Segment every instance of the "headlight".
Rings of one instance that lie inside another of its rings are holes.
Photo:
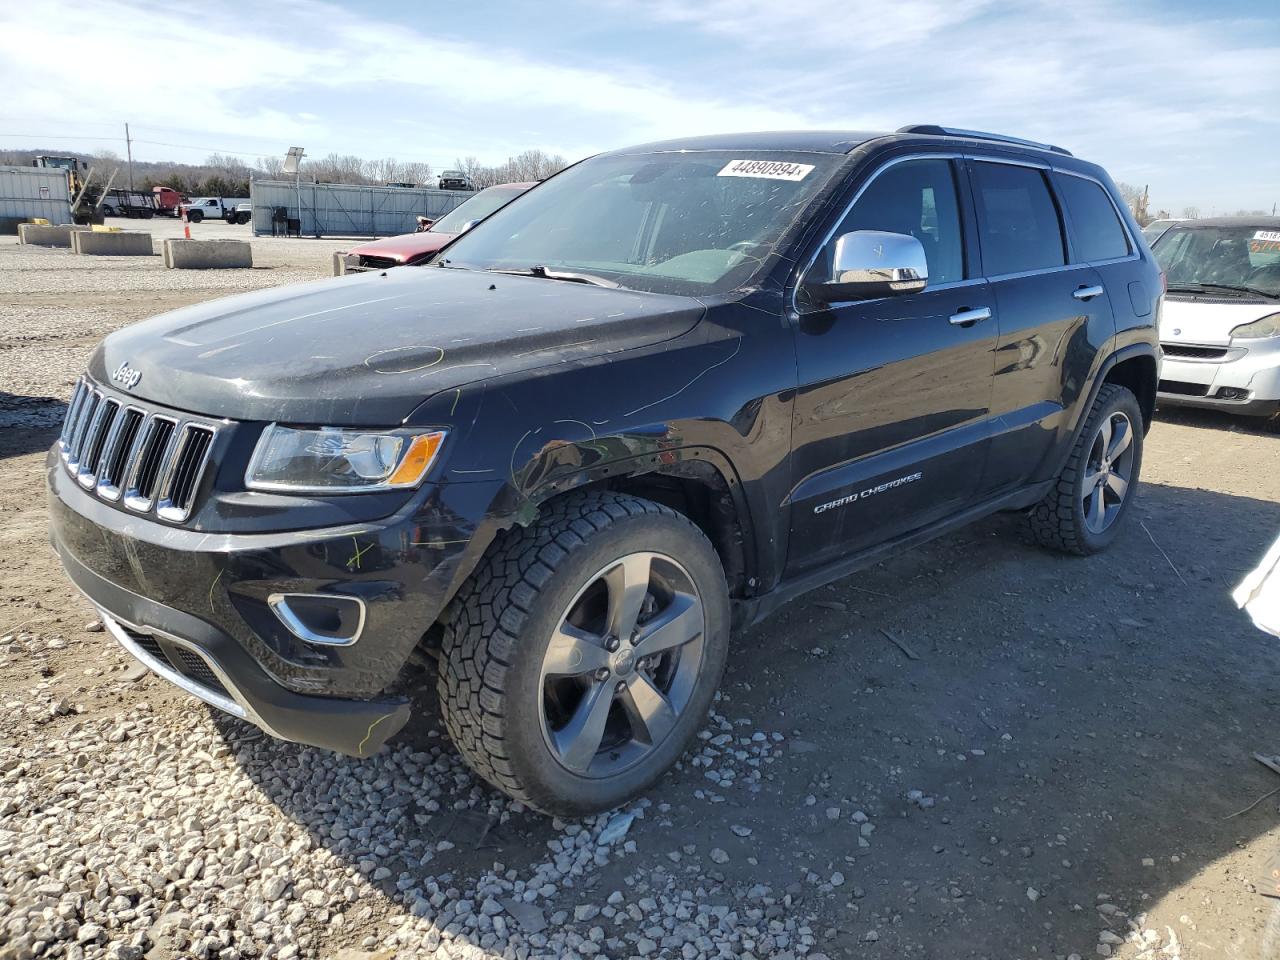
[[[446,434],[444,430],[424,431],[403,430],[371,431],[329,427],[298,429],[273,424],[268,426],[259,440],[246,472],[245,485],[250,489],[302,493],[345,493],[412,487],[422,480],[436,457]]]
[[[1261,339],[1280,335],[1280,312],[1234,328],[1229,332],[1231,337],[1237,339]]]

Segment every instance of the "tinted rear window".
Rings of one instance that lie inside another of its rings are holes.
[[[1097,261],[1127,256],[1130,251],[1126,234],[1106,191],[1096,182],[1069,175],[1060,175],[1055,179],[1069,215],[1074,258],[1075,261]]]
[[[1065,262],[1061,227],[1056,207],[1040,169],[977,161],[973,166],[984,274],[991,276],[1062,266]]]

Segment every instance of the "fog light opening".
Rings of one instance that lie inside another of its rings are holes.
[[[268,606],[290,632],[307,643],[331,646],[344,646],[354,644],[360,637],[366,620],[366,605],[363,599],[329,594],[277,593],[268,597]]]
[[[1249,391],[1246,389],[1231,387],[1220,387],[1217,392],[1217,397],[1221,399],[1233,401],[1243,401],[1249,399]]]

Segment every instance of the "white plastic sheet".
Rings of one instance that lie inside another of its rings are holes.
[[[1276,540],[1258,566],[1248,574],[1231,595],[1237,606],[1246,611],[1258,628],[1273,635],[1280,636],[1280,539]]]

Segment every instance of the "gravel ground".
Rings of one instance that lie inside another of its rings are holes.
[[[41,471],[71,381],[102,334],[159,311],[235,291],[323,276],[340,241],[254,240],[256,269],[202,274],[162,270],[157,257],[96,261],[0,241],[0,958],[475,957],[1036,958],[1280,958],[1280,921],[1260,889],[1280,840],[1276,796],[1232,817],[1280,784],[1251,754],[1280,754],[1275,728],[1277,648],[1231,607],[1227,592],[1280,529],[1280,449],[1274,434],[1208,414],[1163,414],[1149,436],[1142,494],[1131,528],[1109,554],[1080,561],[1033,549],[1015,516],[998,516],[801,599],[736,640],[736,656],[697,748],[646,797],[619,811],[571,824],[534,815],[482,785],[461,763],[435,719],[434,677],[423,673],[416,722],[376,759],[358,762],[275,741],[186,697],[139,668],[110,641],[47,550]],[[202,235],[247,230],[206,223]]]

